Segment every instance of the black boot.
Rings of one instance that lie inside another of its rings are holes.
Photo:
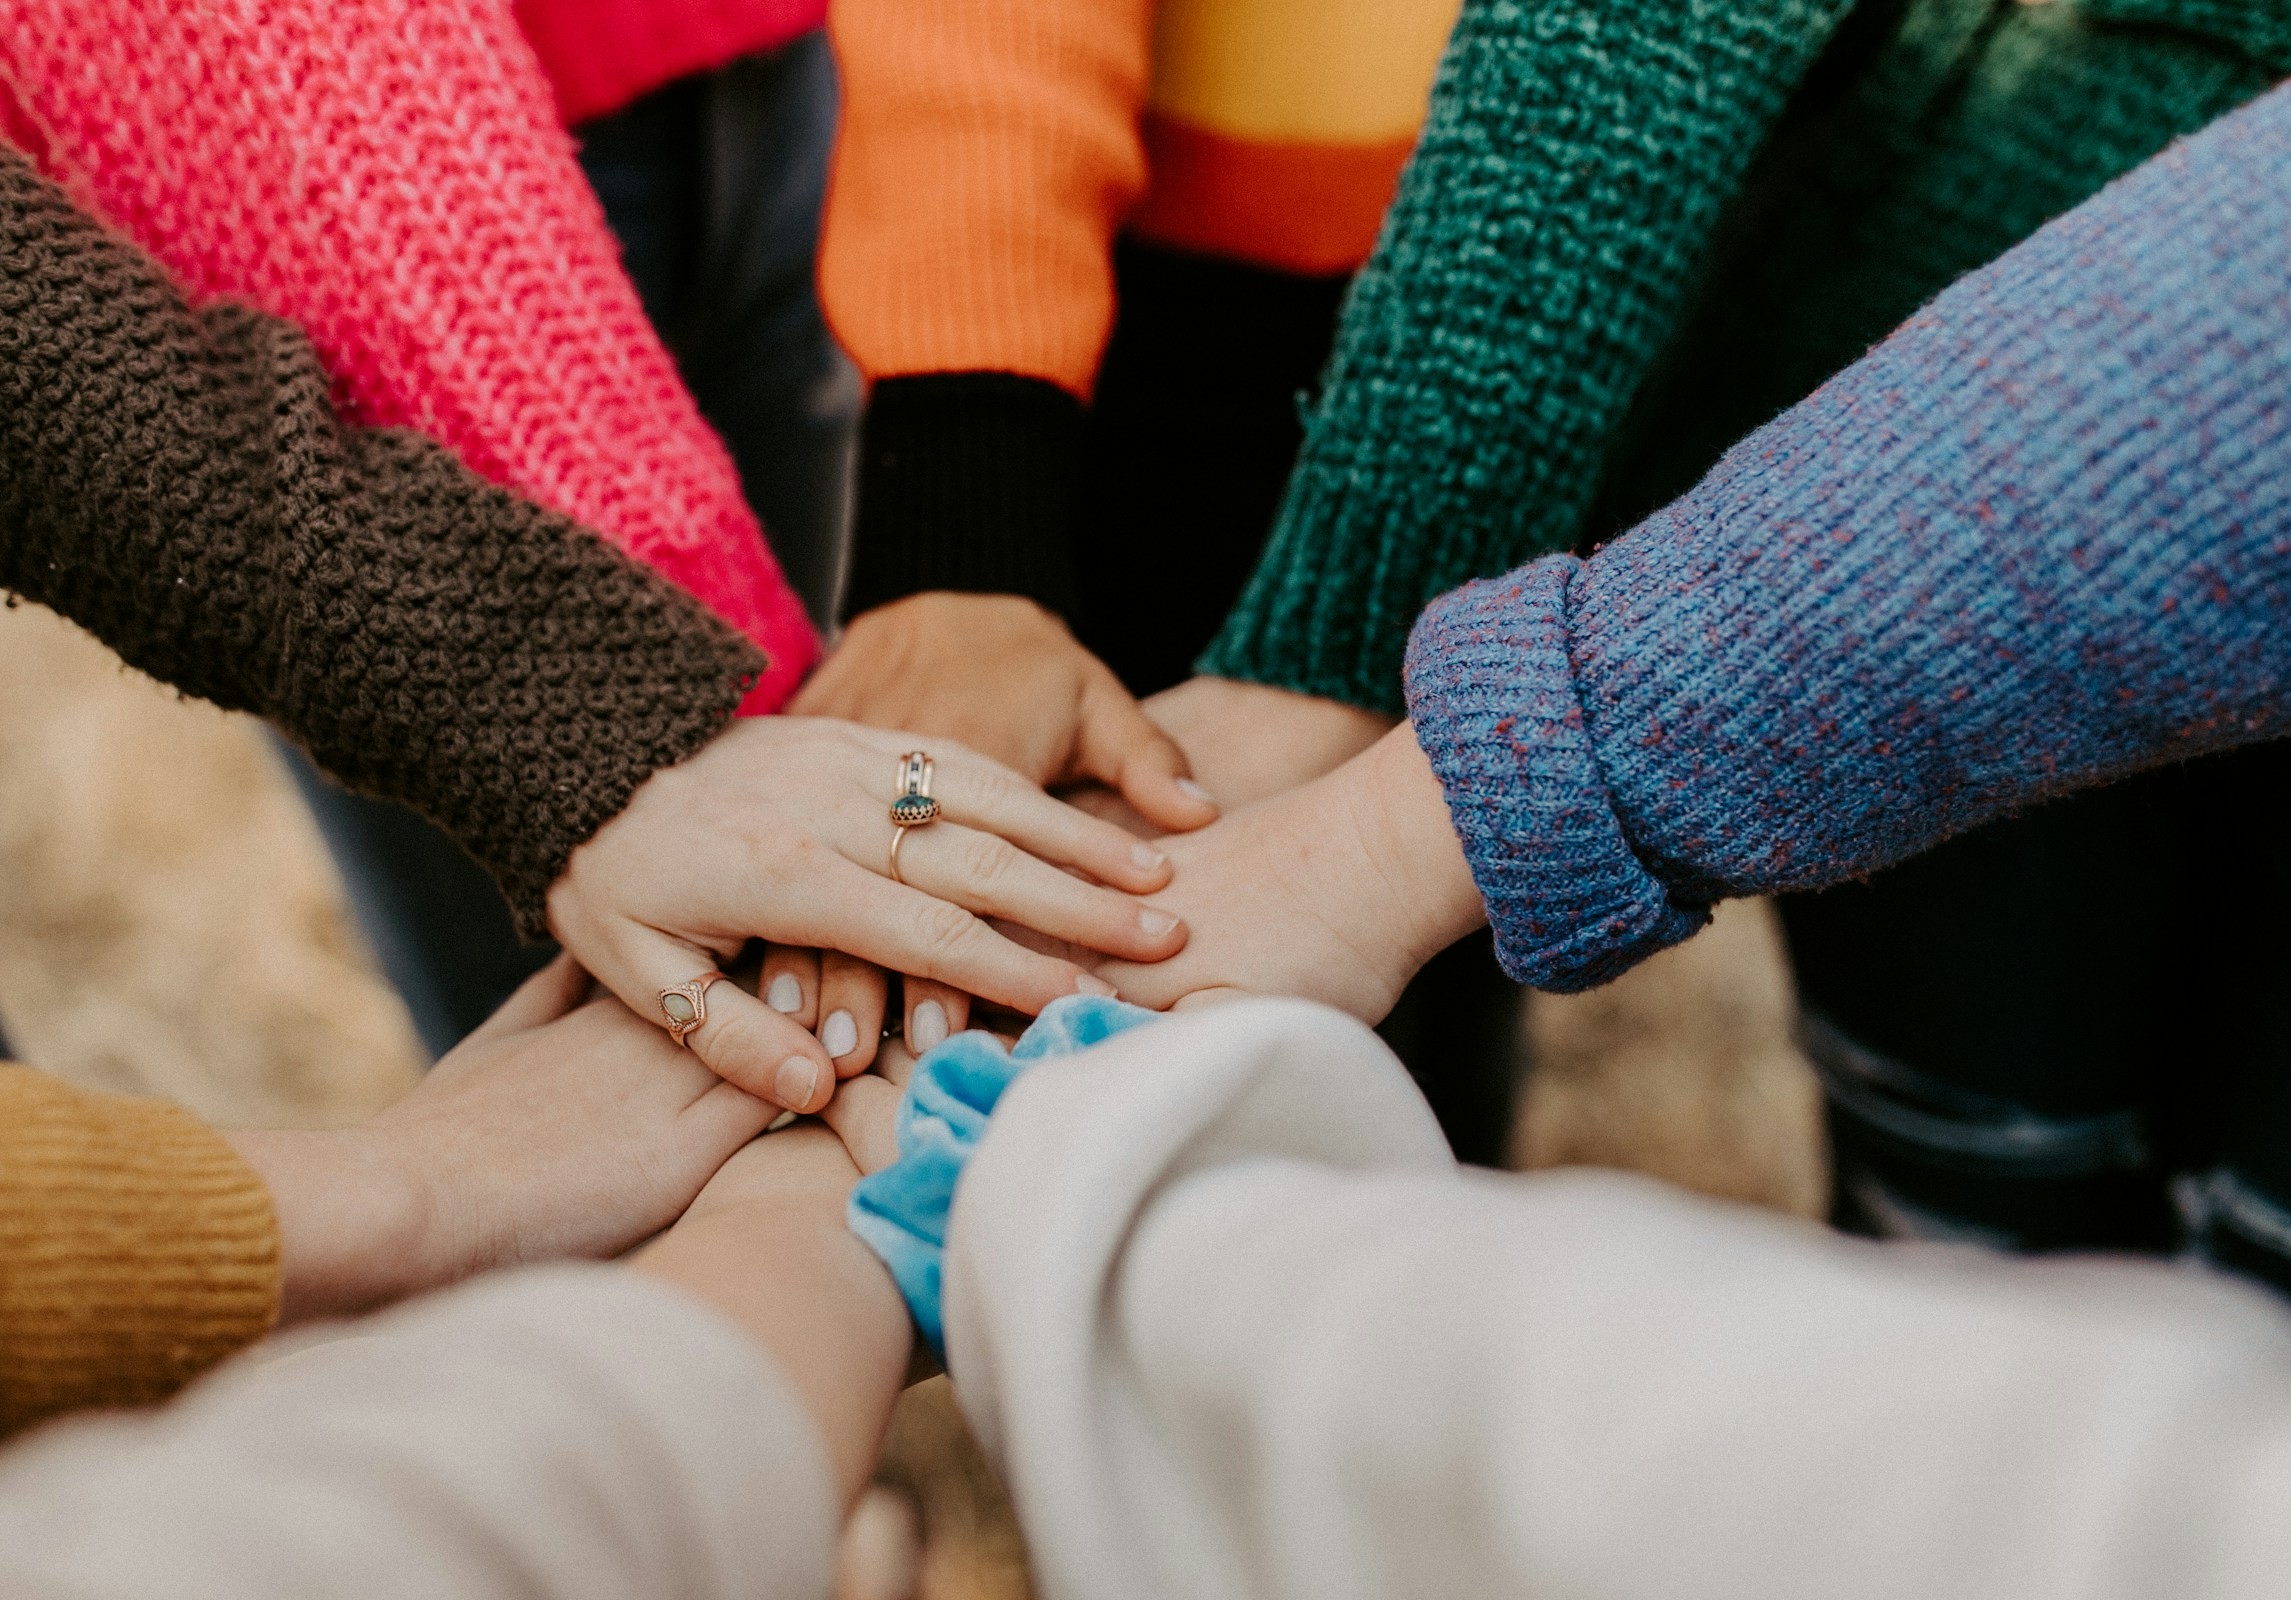
[[[2043,1113],[2000,1097],[1972,1091],[1858,1046],[1818,1017],[1809,1016],[1801,1027],[1802,1043],[1823,1082],[1834,1169],[1832,1221],[1843,1230],[1870,1236],[1970,1242],[2013,1251],[2100,1249],[2163,1252],[2175,1246],[2179,1228],[2146,1114],[2136,1106],[2074,1114]]]

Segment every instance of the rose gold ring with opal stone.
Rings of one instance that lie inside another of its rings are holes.
[[[705,1024],[707,1017],[705,993],[710,986],[724,978],[720,972],[710,971],[683,984],[659,991],[659,1001],[668,1031],[679,1048],[688,1048],[687,1036]]]
[[[899,866],[899,850],[908,831],[935,822],[941,815],[940,803],[930,793],[935,774],[935,762],[922,751],[905,753],[899,760],[896,782],[897,793],[888,811],[894,830],[889,849],[889,877],[904,885]]]

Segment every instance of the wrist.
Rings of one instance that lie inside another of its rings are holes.
[[[631,1267],[706,1301],[746,1334],[799,1390],[818,1425],[847,1504],[864,1482],[912,1355],[912,1322],[889,1273],[844,1222],[845,1203],[857,1175],[839,1141],[823,1129],[799,1128],[762,1138],[735,1157],[678,1224],[635,1256]]]
[[[450,1281],[456,1276],[430,1247],[431,1209],[426,1192],[407,1167],[367,1128],[336,1130],[241,1131],[224,1135],[262,1180],[270,1193],[281,1239],[281,1324],[366,1311]]]
[[[1353,807],[1371,873],[1384,887],[1410,972],[1486,922],[1486,912],[1460,841],[1451,824],[1444,791],[1408,724],[1402,722],[1343,770],[1352,780]]]
[[[1201,780],[1228,806],[1247,804],[1322,777],[1371,747],[1395,725],[1392,716],[1343,702],[1259,682],[1200,675],[1152,697],[1144,703],[1148,715],[1180,745]]]

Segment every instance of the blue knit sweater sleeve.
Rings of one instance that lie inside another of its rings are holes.
[[[2284,88],[2167,152],[1944,294],[1854,367],[1734,449],[1693,492],[1585,562],[1554,556],[1443,597],[1418,622],[1407,659],[1411,721],[1437,772],[1513,976],[1549,989],[1585,988],[1694,931],[1716,898],[1825,884],[1892,863],[1999,814],[2137,769],[2291,731],[2291,88]]]

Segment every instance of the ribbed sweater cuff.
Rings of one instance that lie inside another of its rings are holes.
[[[270,1330],[277,1313],[281,1281],[278,1225],[264,1184],[219,1135],[176,1106],[78,1091],[27,1068],[0,1065],[0,1436],[71,1409],[155,1403]]]
[[[1333,650],[1302,645],[1284,636],[1283,617],[1268,612],[1260,598],[1248,593],[1196,664],[1197,673],[1259,684],[1335,701],[1392,717],[1406,714],[1405,678],[1399,661],[1401,630],[1387,625],[1381,630],[1394,636],[1381,643],[1365,636],[1376,626],[1365,622],[1348,631],[1347,641]]]
[[[914,593],[935,590],[1022,595],[1069,619],[1077,609],[1078,583],[1072,547],[1084,446],[1084,410],[1076,396],[1046,380],[996,371],[908,375],[881,379],[874,384],[861,434],[852,566],[843,610],[851,616]]]
[[[616,815],[651,774],[695,754],[728,725],[763,663],[753,645],[691,598],[582,529],[466,475],[449,459],[407,434],[351,435],[352,470],[337,481],[353,527],[334,543],[305,547],[290,575],[287,626],[273,631],[294,642],[257,709],[274,716],[326,770],[356,789],[408,803],[436,821],[495,878],[528,939],[547,934],[545,895],[572,851]]]
[[[1414,629],[1407,655],[1407,703],[1416,738],[1433,765],[1494,929],[1499,957],[1513,979],[1547,990],[1574,991],[1606,982],[1648,955],[1691,936],[1709,919],[1706,904],[1679,904],[1634,851],[1616,815],[1572,671],[1569,644],[1569,589],[1581,562],[1553,555],[1497,580],[1469,584],[1429,606]]]

